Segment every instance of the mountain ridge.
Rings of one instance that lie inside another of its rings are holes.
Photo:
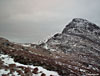
[[[86,39],[90,41],[96,43],[94,44],[100,45],[100,27],[93,23],[92,23],[85,19],[77,18],[75,18],[67,25],[66,26],[62,32],[63,33],[60,33],[56,34],[47,41],[47,45],[50,41],[50,43],[53,42],[54,44],[55,40],[57,42],[58,41],[59,44],[59,42],[60,41],[60,43],[63,42],[64,39],[62,40],[61,37],[66,38],[67,35],[75,36],[79,37],[83,39]],[[56,40],[59,39],[60,39],[60,40]],[[69,40],[64,40],[67,41]]]
[[[85,61],[88,63],[92,63],[92,61],[94,61],[96,65],[97,63],[99,66],[100,62],[100,59],[99,61],[100,57],[100,33],[99,35],[100,31],[100,27],[93,23],[87,20],[79,18],[76,18],[74,19],[67,25],[66,26],[62,32],[62,33],[55,34],[54,36],[49,39],[48,40],[44,45],[44,46],[46,45],[48,50],[53,51],[58,51],[63,52],[67,54],[77,54],[75,55],[82,54],[84,56],[87,54],[90,55],[89,57],[85,58],[83,57],[83,59],[81,61],[85,59],[89,60],[91,62]],[[80,60],[79,58],[78,60]],[[93,30],[90,30],[91,29]],[[91,60],[90,58],[91,57]]]
[[[47,42],[39,44],[40,45],[32,44],[21,44],[13,43],[6,39],[2,38],[0,38],[0,54],[2,54],[7,55],[12,57],[10,58],[13,58],[15,62],[18,62],[25,65],[30,65],[41,66],[47,69],[55,71],[61,76],[100,76],[100,41],[100,37],[99,32],[100,34],[100,28],[96,24],[92,23],[87,20],[78,18],[75,18],[67,25],[66,26],[62,32],[60,33],[55,34],[54,36],[47,40]],[[23,76],[27,76],[26,73],[22,73],[25,75]],[[2,62],[2,59],[0,59],[0,62]],[[4,65],[2,65],[2,68],[4,68]],[[22,68],[24,68],[23,66]],[[7,69],[9,69],[8,67]],[[31,72],[30,74],[32,74]]]

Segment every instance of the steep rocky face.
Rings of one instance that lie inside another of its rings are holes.
[[[83,34],[85,35],[88,34],[97,35],[98,36],[99,35],[100,37],[100,27],[99,27],[95,24],[90,22],[87,20],[79,18],[76,18],[72,20],[64,29],[62,33],[66,33],[64,34],[69,33]]]
[[[82,36],[89,38],[90,40],[95,42],[96,43],[100,44],[100,27],[97,26],[97,25],[86,20],[84,19],[76,18],[72,20],[73,21],[69,23],[64,29],[62,33],[63,34],[68,34],[68,33]]]
[[[62,33],[55,34],[55,35],[46,42],[44,46],[47,48],[45,49],[48,49],[52,51],[64,52],[64,53],[68,54],[72,54],[77,55],[75,56],[81,55],[81,57],[76,57],[78,60],[87,62],[88,63],[100,65],[100,27],[95,24],[88,21],[84,19],[76,18],[74,19],[66,26],[62,32]]]

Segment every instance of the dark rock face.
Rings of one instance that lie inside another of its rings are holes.
[[[68,57],[72,57],[71,59],[68,59],[67,61],[71,61],[72,63],[71,65],[75,65],[76,62],[78,65],[79,68],[81,67],[81,68],[83,68],[83,66],[88,69],[88,71],[94,68],[97,68],[94,70],[96,72],[99,72],[95,74],[99,74],[97,75],[98,76],[100,75],[100,68],[99,67],[100,67],[100,27],[93,23],[92,23],[87,20],[84,19],[81,19],[81,18],[76,18],[72,20],[68,25],[67,24],[63,31],[62,31],[62,33],[55,34],[53,37],[50,38],[50,39],[48,39],[48,41],[45,44],[44,46],[47,49],[51,51],[59,52],[60,55],[62,52],[67,55],[70,55],[65,58],[64,59],[68,58]],[[84,68],[84,71],[83,70],[79,70],[79,73],[76,72],[78,71],[78,69],[76,69],[74,68],[75,70],[74,70],[74,73],[77,73],[78,76],[82,76],[82,75],[88,76],[88,74],[89,72],[86,71]],[[90,75],[94,74],[95,75],[94,73],[92,73],[90,72]],[[90,69],[90,66],[92,66],[91,69]],[[74,69],[71,67],[71,69]],[[80,64],[82,65],[80,66]],[[96,67],[94,67],[95,65]],[[98,70],[96,70],[98,68]],[[75,70],[77,70],[77,71],[75,71]],[[80,67],[79,67],[80,66]],[[82,67],[81,66],[82,66]],[[70,76],[70,75],[69,76]]]
[[[87,62],[88,63],[100,65],[100,27],[95,24],[90,22],[87,20],[79,18],[76,18],[74,19],[66,26],[62,32],[62,33],[57,34],[55,35],[46,42],[45,46],[52,51],[59,51],[63,52],[67,54],[71,54],[80,55],[81,53],[82,57],[81,60],[78,56],[78,60]],[[85,57],[86,55],[86,59]]]
[[[95,34],[95,32],[99,33],[100,31],[100,27],[97,26],[97,25],[86,20],[84,19],[76,18],[72,20],[64,29],[62,33],[69,33],[67,32],[76,33],[82,33],[80,34],[85,33],[83,34],[87,33],[90,33]]]

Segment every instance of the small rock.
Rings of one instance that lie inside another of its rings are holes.
[[[37,74],[38,74],[38,68],[34,68],[32,72],[32,73]]]
[[[3,76],[7,76],[9,75],[3,74],[1,75]]]
[[[16,64],[9,64],[10,69],[11,68],[15,68],[16,66]]]
[[[42,73],[41,76],[46,76],[46,74]]]
[[[24,72],[27,73],[31,71],[30,68],[25,68]]]

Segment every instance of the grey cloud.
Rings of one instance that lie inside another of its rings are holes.
[[[3,36],[11,40],[11,41],[18,42],[37,42],[41,40],[42,40],[50,35],[51,35],[57,32],[61,32],[62,30],[68,22],[72,19],[76,17],[84,18],[89,20],[99,25],[100,23],[100,8],[99,10],[100,5],[100,1],[98,0],[8,0],[0,0],[0,36]]]

